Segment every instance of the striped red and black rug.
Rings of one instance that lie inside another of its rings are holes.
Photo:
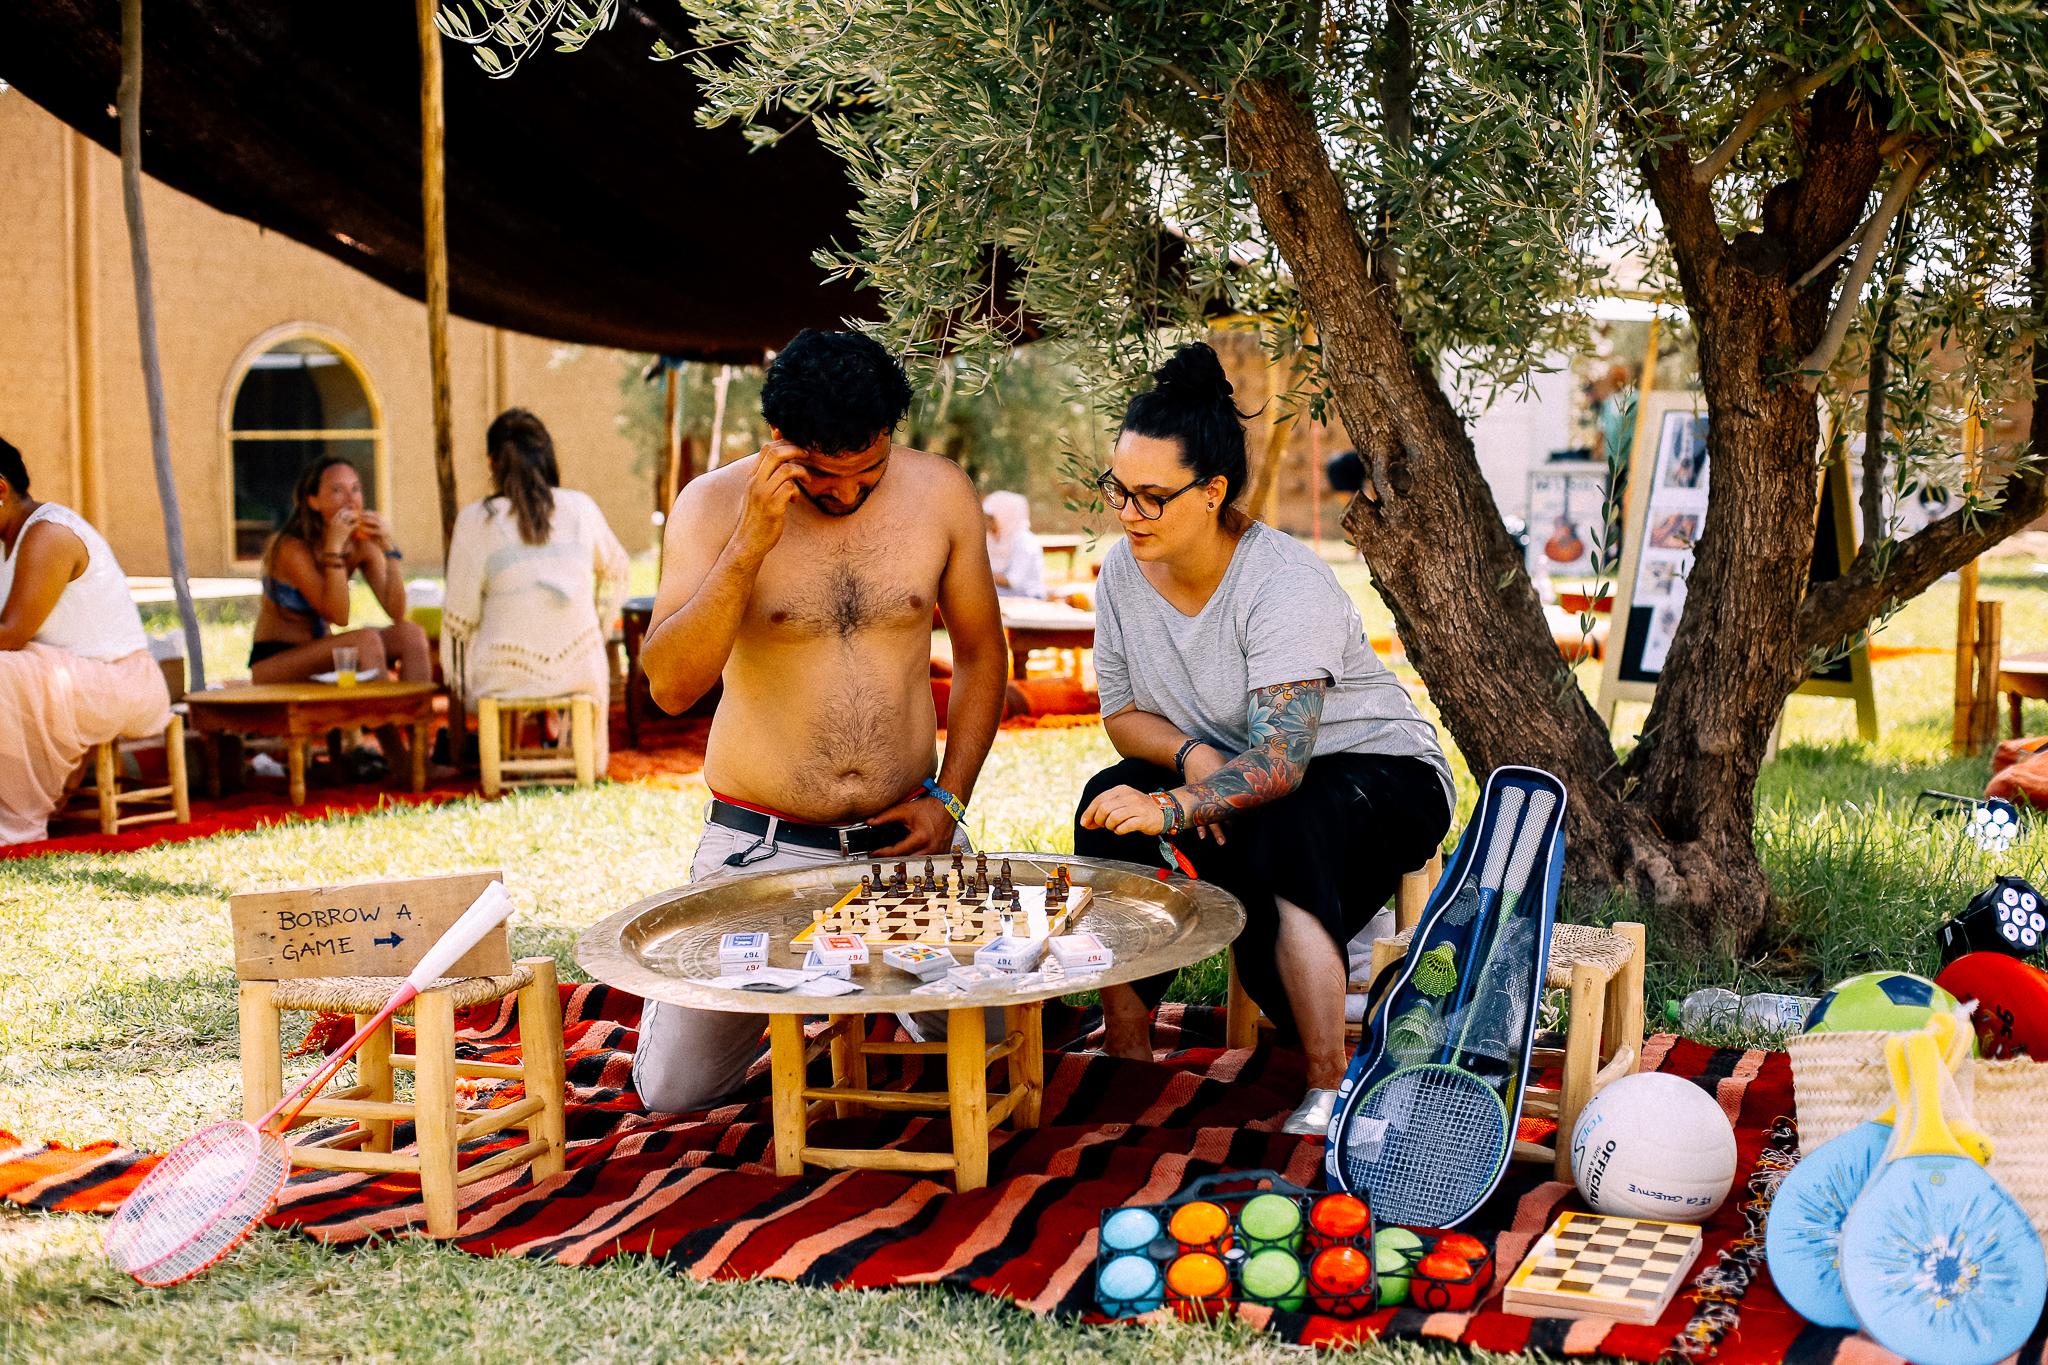
[[[514,1255],[585,1266],[619,1255],[651,1255],[698,1279],[754,1277],[849,1289],[932,1283],[1009,1298],[1030,1311],[1091,1315],[1096,1221],[1104,1207],[1165,1200],[1199,1175],[1269,1167],[1304,1185],[1316,1183],[1321,1146],[1277,1131],[1303,1086],[1298,1065],[1282,1052],[1225,1050],[1219,1010],[1167,1005],[1161,1012],[1160,1045],[1174,1049],[1162,1064],[1127,1063],[1080,1050],[1089,1017],[1070,1010],[1048,1021],[1048,1089],[1041,1128],[995,1135],[988,1188],[962,1195],[917,1174],[846,1172],[774,1176],[764,1067],[731,1105],[690,1115],[644,1114],[627,1086],[641,1002],[598,985],[563,988],[570,1088],[568,1169],[538,1186],[516,1171],[465,1188],[459,1246],[478,1255]],[[1648,1048],[1647,1063],[1707,1088],[1736,1122],[1742,1170],[1754,1174],[1709,1225],[1703,1278],[1651,1328],[1502,1314],[1496,1297],[1469,1315],[1390,1309],[1358,1322],[1245,1309],[1285,1338],[1328,1345],[1375,1336],[1451,1341],[1494,1351],[1751,1361],[1890,1360],[1869,1342],[1805,1325],[1773,1292],[1761,1265],[1761,1191],[1791,1153],[1791,1074],[1783,1053],[1724,1050],[1659,1037]],[[142,1177],[154,1157],[111,1143],[36,1149],[0,1133],[0,1198],[34,1209],[109,1212]],[[273,1222],[335,1245],[408,1231],[420,1214],[417,1187],[395,1179],[306,1171],[293,1178]],[[1511,1268],[1574,1191],[1520,1164],[1469,1227],[1493,1241],[1498,1265]],[[950,1133],[942,1115],[822,1121],[813,1130],[820,1145],[943,1150]],[[503,1060],[519,1046],[513,1020],[488,1005],[468,1018],[463,1051],[479,1060]],[[875,1059],[871,1085],[930,1089],[920,1058]],[[2042,1360],[2038,1334],[2021,1359]],[[481,1139],[476,1152],[515,1139]]]

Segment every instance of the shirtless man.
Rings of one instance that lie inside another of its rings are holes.
[[[940,457],[894,444],[893,431],[909,407],[912,393],[897,361],[865,335],[804,331],[779,353],[763,382],[762,409],[774,438],[758,453],[695,480],[679,495],[665,530],[665,568],[641,658],[655,701],[678,712],[724,680],[709,739],[704,773],[714,796],[692,868],[692,881],[829,861],[935,853],[952,846],[956,822],[921,786],[927,778],[967,802],[999,721],[1008,662],[978,496],[962,470]],[[738,1087],[759,1049],[759,1017],[649,1002],[634,1065],[635,1088],[651,1111],[703,1108]],[[943,765],[939,764],[929,668],[933,607],[944,619],[956,660]]]

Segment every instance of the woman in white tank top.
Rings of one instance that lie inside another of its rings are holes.
[[[101,741],[159,733],[169,721],[170,698],[161,672],[154,661],[124,574],[103,537],[74,510],[29,497],[30,478],[18,449],[0,439],[0,844],[45,838],[48,822],[87,753]]]

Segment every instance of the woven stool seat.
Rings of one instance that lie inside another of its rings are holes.
[[[1553,989],[1570,987],[1574,969],[1581,966],[1590,967],[1605,980],[1629,964],[1635,953],[1635,946],[1626,937],[1612,929],[1559,922],[1553,925],[1545,974],[1545,985]],[[1414,931],[1412,926],[1382,942],[1392,944],[1395,958],[1405,955]]]
[[[271,990],[276,1008],[309,1011],[373,1013],[382,1008],[403,981],[402,977],[336,976],[280,981]],[[504,975],[437,979],[423,992],[446,992],[457,1010],[502,998],[533,983],[532,969],[517,965],[512,972]],[[401,1008],[400,1014],[412,1014],[417,1000]]]

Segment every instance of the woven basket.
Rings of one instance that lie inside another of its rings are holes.
[[[1976,1059],[1956,1072],[1957,1087],[1970,1103],[1977,1125],[1991,1138],[1995,1153],[1988,1169],[2020,1203],[2044,1238],[2048,1238],[2048,1064],[2022,1059],[1993,1061]],[[1801,1146],[1807,1152],[1889,1107],[1893,1095],[1883,1056],[1884,1032],[1843,1032],[1799,1035],[1789,1041]]]

